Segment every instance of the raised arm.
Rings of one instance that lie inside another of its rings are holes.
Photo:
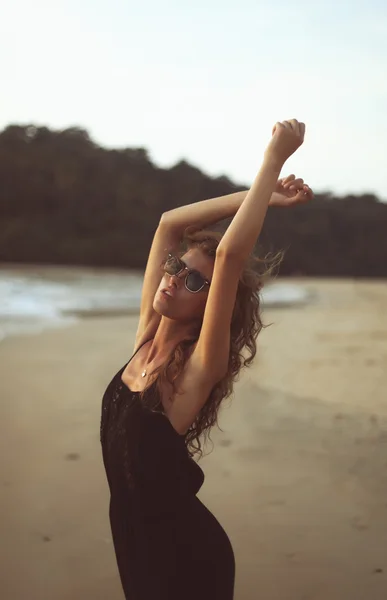
[[[305,125],[293,120],[275,124],[273,135],[265,154],[262,166],[253,184],[217,247],[213,273],[204,312],[203,320],[198,340],[192,354],[185,365],[183,392],[175,397],[168,414],[171,423],[179,433],[185,433],[194,421],[208,398],[214,385],[226,375],[229,368],[232,318],[240,277],[247,259],[254,247],[261,230],[270,199],[282,167],[286,160],[303,142]]]
[[[303,180],[290,176],[278,186],[277,180],[283,163],[287,159],[281,161],[275,146],[271,151],[267,150],[264,163],[251,189],[183,206],[163,213],[158,227],[155,233],[146,267],[142,292],[140,315],[134,350],[145,340],[153,336],[161,318],[153,309],[153,300],[160,281],[160,265],[167,252],[177,249],[184,229],[188,226],[206,227],[228,217],[235,217],[220,245],[220,250],[226,247],[234,252],[241,250],[241,256],[248,254],[252,249],[261,229],[268,203],[279,206],[292,205],[302,200]],[[245,244],[239,245],[244,234],[244,223],[251,220],[246,227],[247,234]],[[273,137],[272,144],[280,136],[277,132]],[[280,193],[273,191],[277,185]],[[237,233],[241,227],[242,234]]]
[[[166,212],[162,216],[162,220],[171,227],[184,231],[185,228],[192,225],[201,228],[207,227],[223,219],[234,216],[247,196],[248,190],[238,192],[193,203],[181,206]]]
[[[252,252],[262,228],[271,197],[282,168],[287,159],[292,155],[303,142],[305,130],[305,125],[293,119],[276,124],[273,129],[273,134],[269,144],[264,154],[264,160],[254,182],[224,235],[217,249],[218,254],[231,254],[244,262]]]
[[[163,222],[171,228],[178,231],[183,232],[186,227],[190,225],[194,225],[200,228],[211,226],[213,224],[229,217],[234,217],[248,194],[249,190],[245,190],[218,197],[204,200],[179,207],[165,212],[162,216]],[[312,193],[309,187],[305,185],[303,179],[291,175],[283,180],[277,180],[275,189],[271,194],[269,202],[269,206],[291,206],[310,199]]]

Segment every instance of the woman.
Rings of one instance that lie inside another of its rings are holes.
[[[220,402],[231,393],[233,383],[242,367],[250,364],[256,353],[256,338],[261,328],[259,297],[263,277],[254,268],[252,252],[262,227],[268,206],[296,204],[313,198],[312,190],[293,176],[278,181],[280,172],[286,160],[303,142],[305,125],[294,120],[276,124],[260,170],[250,190],[181,207],[163,214],[153,240],[145,272],[139,321],[132,358],[112,379],[103,396],[101,427],[103,455],[111,495],[109,516],[120,577],[126,598],[132,600],[232,600],[234,590],[235,564],[233,551],[228,536],[215,518],[196,496],[204,480],[204,475],[193,456],[201,453],[200,436],[207,433],[216,422]],[[233,220],[223,236],[202,228],[234,214]],[[245,360],[240,353],[245,347],[250,355]]]

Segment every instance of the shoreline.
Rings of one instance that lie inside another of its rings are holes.
[[[80,269],[76,271],[54,267],[47,269],[32,268],[28,271],[21,267],[17,271],[10,269],[8,274],[0,269],[0,280],[2,299],[0,315],[0,341],[11,335],[38,333],[44,330],[71,325],[80,320],[98,317],[110,317],[139,315],[141,299],[142,278],[139,273],[128,272],[124,275],[107,271],[103,272]],[[262,304],[265,308],[292,306],[306,304],[312,301],[311,294],[305,290],[304,285],[298,282],[288,283],[279,280],[275,280],[266,284],[261,294]]]

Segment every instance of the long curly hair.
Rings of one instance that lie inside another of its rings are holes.
[[[251,365],[257,352],[256,338],[264,326],[261,317],[261,303],[260,292],[268,279],[274,276],[283,258],[283,251],[273,254],[267,254],[264,258],[260,258],[252,253],[247,261],[239,280],[230,329],[230,348],[227,374],[214,386],[206,402],[186,434],[185,441],[190,456],[199,455],[199,460],[203,455],[202,447],[200,439],[203,435],[205,446],[210,437],[209,433],[215,423],[219,429],[218,415],[221,402],[232,394],[234,382],[238,380],[242,369]],[[185,339],[179,343],[166,361],[151,373],[146,387],[141,393],[141,400],[146,407],[158,411],[162,410],[161,393],[163,383],[168,382],[172,385],[173,393],[175,393],[175,381],[182,372],[193,345],[199,338],[202,323],[200,323],[190,339]],[[216,249],[223,235],[220,231],[188,227],[184,232],[177,255],[181,257],[191,248],[198,248],[215,261]],[[154,382],[158,391],[158,394],[146,394]],[[160,272],[162,273],[168,252],[160,265]],[[245,356],[241,353],[245,349]]]

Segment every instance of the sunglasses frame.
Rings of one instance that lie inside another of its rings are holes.
[[[186,289],[191,293],[195,294],[203,290],[206,285],[210,286],[210,282],[206,279],[195,269],[191,269],[186,265],[182,259],[175,255],[169,253],[167,258],[164,264],[164,271],[170,276],[181,276],[179,275],[187,269],[187,273],[184,279],[184,284]],[[196,273],[201,277],[204,282],[202,286],[198,290],[194,291],[187,287],[187,277],[192,273]],[[181,269],[176,273],[171,274],[166,271],[165,266],[170,258],[173,258],[183,265]]]

